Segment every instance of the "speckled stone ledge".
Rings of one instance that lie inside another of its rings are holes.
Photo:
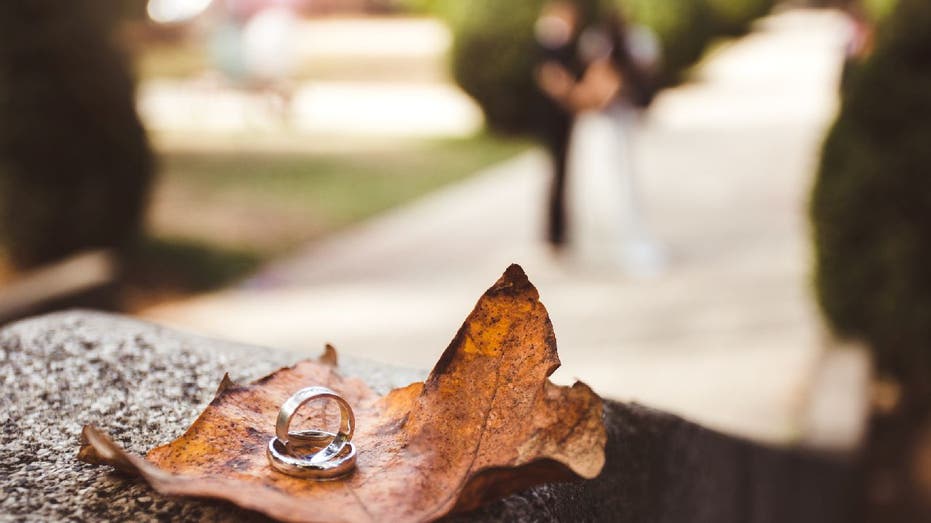
[[[139,480],[79,462],[75,457],[82,425],[90,423],[98,426],[131,451],[139,453],[179,436],[212,398],[222,375],[228,371],[234,381],[245,382],[298,360],[294,353],[197,337],[118,316],[80,311],[53,314],[22,321],[0,330],[0,390],[2,394],[3,428],[0,437],[0,520],[223,521],[266,521],[263,517],[220,501],[167,498],[155,493]],[[606,421],[609,435],[606,466],[601,476],[592,481],[542,486],[505,499],[475,513],[453,518],[457,521],[772,522],[848,522],[858,471],[849,461],[788,450],[769,449],[724,436],[670,415],[634,405],[606,402]],[[343,374],[361,377],[380,393],[425,377],[425,372],[394,368],[343,358],[340,363]]]

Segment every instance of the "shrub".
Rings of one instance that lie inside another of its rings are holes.
[[[651,28],[657,35],[663,51],[663,62],[659,79],[661,84],[670,85],[680,81],[684,72],[699,60],[708,44],[717,37],[738,35],[744,33],[755,19],[768,13],[774,4],[773,0],[620,0],[619,4],[633,21]]]
[[[715,32],[722,35],[737,35],[745,33],[754,20],[769,13],[773,6],[775,0],[703,0],[709,10]]]
[[[881,20],[890,14],[893,10],[896,4],[897,0],[861,0],[861,3],[868,16],[875,20]]]
[[[449,22],[453,30],[452,70],[456,82],[480,104],[491,128],[501,131],[518,132],[526,130],[530,124],[535,90],[532,77],[534,55],[533,24],[545,0],[515,0],[511,1],[477,0],[468,3],[449,0],[408,0],[409,4],[438,13]],[[631,21],[647,26],[655,32],[662,48],[663,56],[658,81],[661,85],[670,85],[680,80],[683,72],[700,58],[708,43],[716,36],[743,31],[753,19],[769,10],[773,0],[580,0],[580,4],[587,17],[594,17],[612,7],[620,7]]]
[[[532,76],[534,61],[534,22],[543,2],[539,0],[527,0],[503,2],[494,0],[475,0],[470,2],[468,11],[452,17],[454,40],[452,51],[452,69],[454,78],[464,91],[474,98],[482,108],[489,126],[497,131],[518,132],[529,128],[533,108],[532,95],[535,91]]]
[[[700,58],[706,46],[714,35],[714,27],[709,11],[701,0],[625,0],[620,3],[630,20],[648,27],[655,32],[662,49],[662,62],[659,77],[660,84],[669,85],[679,81],[684,71]]]
[[[535,56],[534,23],[546,0],[524,0],[503,2],[492,0],[474,0],[457,9],[453,5],[441,3],[437,6],[446,16],[453,29],[452,68],[454,78],[464,91],[474,98],[482,108],[489,126],[496,131],[511,133],[529,131],[532,122],[536,90],[533,78]],[[598,9],[599,0],[579,0],[585,18],[591,18]]]
[[[531,121],[535,91],[532,76],[534,61],[534,44],[533,25],[545,0],[524,0],[505,2],[490,0],[478,0],[468,3],[468,9],[455,9],[453,4],[441,1],[431,2],[431,8],[444,15],[453,28],[452,71],[458,84],[480,104],[491,128],[499,131],[520,132],[528,129]],[[628,15],[656,31],[663,47],[665,69],[678,71],[698,59],[707,40],[699,6],[694,0],[637,0],[626,3]],[[588,17],[596,16],[610,1],[588,0],[580,3]]]
[[[819,303],[829,323],[840,335],[865,339],[874,348],[880,367],[901,377],[909,384],[923,381],[931,370],[931,182],[931,4],[924,0],[901,0],[879,34],[874,54],[852,74],[842,101],[841,114],[827,137],[811,203],[816,255],[815,281]]]
[[[98,0],[9,0],[0,3],[0,201],[3,238],[12,261],[21,268],[48,262],[89,247],[127,247],[138,235],[152,170],[152,158],[143,129],[135,111],[132,80],[123,59],[112,43],[112,23],[107,11],[109,3]]]

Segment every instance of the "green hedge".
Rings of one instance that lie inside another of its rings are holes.
[[[498,131],[519,132],[526,130],[532,119],[534,88],[532,77],[534,53],[533,24],[545,0],[513,0],[509,1],[477,0],[465,3],[448,0],[407,0],[418,9],[429,9],[446,19],[451,25],[454,35],[452,62],[453,75],[458,84],[480,104],[490,127]],[[683,72],[700,58],[708,43],[716,36],[735,34],[746,29],[753,19],[769,10],[772,0],[627,0],[619,4],[612,0],[586,0],[579,3],[592,16],[607,11],[606,7],[619,5],[631,20],[649,27],[655,31],[662,47],[663,59],[656,83],[663,85],[675,84],[681,77]]]
[[[698,61],[707,47],[715,38],[740,35],[747,31],[754,20],[767,14],[773,8],[774,0],[624,0],[619,3],[630,19],[651,28],[657,35],[663,51],[663,61],[659,81],[660,85],[672,85],[681,80],[684,72]]]
[[[818,299],[828,321],[840,335],[864,339],[874,348],[880,366],[912,383],[926,379],[931,371],[931,59],[931,3],[926,0],[903,0],[882,27],[874,54],[850,76],[839,116],[825,142],[819,173],[814,188],[811,206],[816,252],[816,284]]]
[[[726,35],[738,35],[744,33],[755,20],[769,13],[773,9],[774,0],[703,0],[710,13],[717,34]]]
[[[533,25],[543,1],[536,0],[506,1],[494,0],[472,0],[469,11],[451,16],[454,35],[451,60],[454,79],[482,108],[489,126],[497,131],[520,132],[529,127],[532,117],[534,88],[532,74],[534,63],[534,44]]]
[[[629,0],[621,3],[630,19],[653,30],[659,40],[662,50],[662,62],[658,80],[661,84],[668,85],[676,83],[686,69],[698,61],[708,44],[715,35],[715,25],[711,11],[702,0]]]
[[[536,49],[534,37],[534,23],[545,0],[520,0],[503,2],[499,0],[475,0],[458,4],[439,2],[437,6],[452,26],[454,37],[451,60],[454,79],[482,108],[489,126],[498,132],[515,133],[526,131],[532,125],[535,93],[533,71]],[[592,18],[599,8],[599,0],[578,0],[585,18]]]
[[[861,0],[861,2],[868,16],[869,16],[875,20],[880,21],[892,13],[898,0]]]
[[[112,40],[112,6],[104,0],[10,0],[0,2],[0,222],[6,251],[18,267],[28,267],[48,262],[82,249],[96,247],[125,247],[133,242],[138,234],[152,170],[152,160],[146,137],[135,111],[132,79]]]

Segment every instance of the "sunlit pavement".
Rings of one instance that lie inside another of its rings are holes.
[[[716,428],[766,441],[795,442],[821,438],[827,446],[849,445],[858,434],[861,403],[855,392],[867,377],[863,358],[855,353],[830,358],[809,288],[810,252],[807,235],[806,201],[822,135],[836,108],[835,88],[842,44],[842,25],[836,15],[827,12],[793,11],[766,19],[755,34],[719,48],[698,71],[699,81],[663,94],[648,117],[637,149],[653,232],[665,244],[670,260],[665,274],[649,278],[587,272],[554,258],[539,241],[547,166],[541,152],[532,152],[491,169],[477,177],[313,246],[291,259],[267,268],[240,288],[151,310],[144,316],[167,324],[222,337],[290,348],[303,355],[315,354],[328,341],[345,353],[404,366],[431,367],[477,299],[512,261],[522,264],[548,307],[556,330],[563,366],[555,376],[560,383],[580,378],[604,396],[636,401],[672,411]],[[830,415],[812,414],[812,390],[825,387],[818,375],[840,373],[852,389],[820,391],[817,408]]]

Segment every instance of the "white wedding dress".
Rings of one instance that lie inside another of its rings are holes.
[[[582,267],[607,271],[620,270],[634,276],[649,276],[661,272],[666,264],[663,252],[647,232],[637,190],[632,158],[632,132],[636,124],[637,112],[628,106],[619,103],[601,111],[590,111],[577,115],[573,128],[570,146],[567,183],[567,215],[569,246],[574,260]]]

